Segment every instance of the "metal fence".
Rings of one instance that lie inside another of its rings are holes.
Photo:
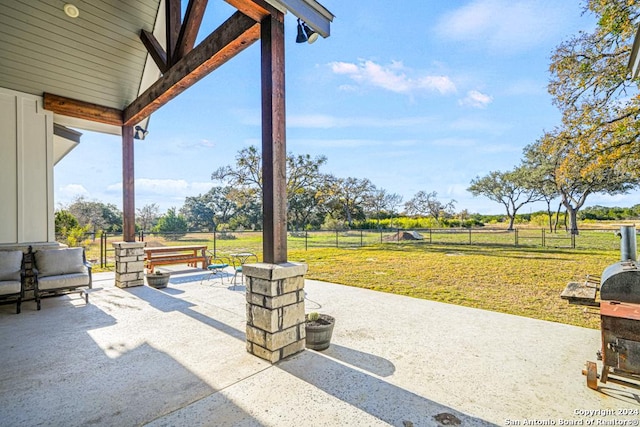
[[[288,232],[288,250],[307,250],[315,248],[351,248],[385,244],[475,245],[575,249],[619,250],[620,241],[617,236],[618,228],[581,229],[579,235],[572,235],[567,232],[552,233],[545,229],[519,228],[511,231],[493,228],[430,228],[409,230],[401,229],[381,229],[297,231]],[[262,231],[226,231],[224,232],[191,232],[176,234],[154,233],[138,233],[137,240],[160,246],[175,244],[185,245],[194,244],[206,244],[213,252],[223,254],[246,251],[262,254]],[[107,268],[113,264],[113,242],[122,240],[122,234],[104,233],[87,234],[81,244],[87,249],[87,257],[102,268]]]

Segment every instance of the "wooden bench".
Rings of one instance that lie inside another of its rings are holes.
[[[150,274],[154,271],[155,266],[162,265],[183,264],[187,264],[196,268],[198,263],[202,263],[202,269],[207,270],[208,260],[206,252],[208,246],[204,245],[191,245],[189,246],[179,246],[151,247],[145,248],[145,266]]]

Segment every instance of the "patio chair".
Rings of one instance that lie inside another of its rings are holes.
[[[224,281],[224,269],[230,266],[230,261],[227,257],[216,255],[212,250],[207,250],[208,258],[207,256],[208,261],[207,270],[209,271],[209,275],[206,278],[206,280],[211,280],[215,275],[220,274],[221,276],[221,283],[225,282]],[[205,280],[204,276],[200,283],[201,283]]]
[[[55,296],[73,292],[82,293],[85,298],[85,302],[88,303],[88,289],[92,289],[92,265],[86,261],[86,257],[84,248],[78,247],[73,248],[65,248],[57,249],[39,250],[34,253],[35,265],[34,271],[35,275],[35,296],[37,307],[37,311],[41,309],[40,299],[44,296]]]
[[[232,259],[234,270],[233,284],[234,290],[237,282],[237,276],[240,275],[241,277],[241,284],[244,284],[243,265],[250,261],[255,260],[256,264],[258,262],[258,258],[256,254],[246,252],[244,253],[232,254]]]
[[[0,304],[7,304],[16,303],[16,314],[21,313],[21,304],[23,296],[23,286],[25,279],[24,256],[23,252],[19,250],[11,251],[0,251]]]

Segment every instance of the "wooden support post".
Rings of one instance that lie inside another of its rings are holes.
[[[285,68],[284,15],[278,12],[264,18],[261,22],[261,74],[262,96],[262,147],[263,213],[263,259],[265,263],[279,264],[287,261],[287,224],[286,163],[285,82]]]
[[[123,178],[123,240],[126,242],[135,242],[135,207],[134,166],[134,131],[133,126],[125,126],[122,126],[122,144]]]

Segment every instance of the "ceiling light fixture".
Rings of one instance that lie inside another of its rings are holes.
[[[318,34],[305,23],[298,18],[297,31],[296,43],[302,43],[307,42],[310,44],[314,43],[318,38]]]
[[[70,17],[71,18],[77,18],[79,15],[79,9],[74,5],[70,3],[68,3],[64,5],[63,9],[66,15]]]

